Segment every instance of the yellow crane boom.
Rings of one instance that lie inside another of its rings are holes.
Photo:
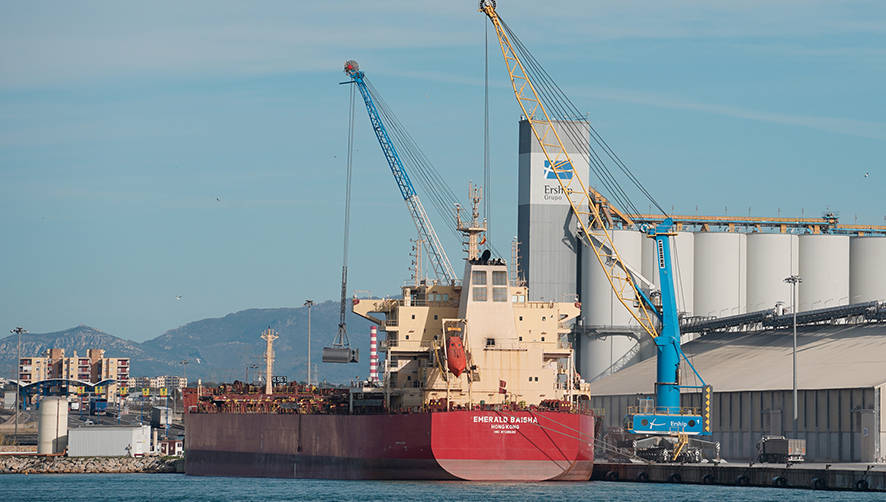
[[[557,120],[553,120],[549,114],[503,26],[495,8],[495,0],[480,0],[480,11],[486,14],[494,26],[516,99],[565,195],[578,222],[584,241],[593,251],[619,301],[646,332],[654,338],[659,335],[654,320],[657,316],[645,302],[638,299],[630,268],[622,259],[613,243],[610,229],[615,218],[626,225],[634,224],[630,217],[610,203],[605,197],[582,180],[565,147],[557,127]]]

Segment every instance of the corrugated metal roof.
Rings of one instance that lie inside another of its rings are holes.
[[[792,331],[788,329],[755,333],[710,334],[683,345],[683,349],[703,378],[718,391],[784,390],[792,388]],[[886,383],[886,324],[854,325],[798,328],[798,388],[803,389],[822,389],[871,387]],[[656,361],[653,357],[591,383],[591,393],[598,395],[618,395],[654,392]],[[682,368],[685,385],[696,385],[696,379],[684,361]]]

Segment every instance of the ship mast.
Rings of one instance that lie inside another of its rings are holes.
[[[262,333],[261,338],[266,341],[266,351],[265,355],[266,363],[266,371],[265,394],[270,395],[273,393],[272,378],[274,355],[273,346],[273,341],[279,338],[276,332],[269,327]]]
[[[487,227],[486,220],[480,223],[479,203],[482,198],[482,188],[469,184],[469,196],[472,206],[472,216],[470,222],[463,224],[461,217],[461,206],[456,203],[456,214],[457,230],[461,232],[465,235],[466,239],[465,245],[468,256],[468,260],[476,260],[479,256],[479,245],[486,243],[486,237],[480,240],[479,235],[487,231]]]

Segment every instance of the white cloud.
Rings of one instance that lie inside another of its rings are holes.
[[[762,122],[804,127],[829,132],[873,139],[886,140],[886,123],[875,122],[845,118],[791,114],[756,110],[733,106],[689,101],[674,97],[643,92],[593,88],[572,88],[572,95],[640,104],[672,109],[688,110]]]
[[[475,0],[452,2],[379,1],[369,2],[352,0],[328,2],[199,2],[195,3],[43,2],[19,3],[6,6],[0,24],[0,87],[22,88],[136,76],[241,75],[337,69],[343,54],[357,56],[376,49],[415,50],[436,47],[479,47],[484,20]],[[675,0],[669,2],[560,0],[541,4],[537,2],[500,2],[499,11],[521,37],[531,43],[575,44],[574,58],[581,55],[584,44],[607,38],[660,38],[785,37],[845,33],[886,33],[886,8],[880,3],[850,3],[819,0],[786,0],[731,2]]]

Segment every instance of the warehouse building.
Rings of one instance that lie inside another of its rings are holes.
[[[756,444],[763,434],[778,434],[805,439],[807,443],[807,460],[827,462],[882,462],[886,453],[886,426],[882,414],[886,384],[886,323],[860,323],[800,327],[798,334],[798,416],[796,437],[793,431],[792,362],[792,331],[788,329],[747,332],[710,333],[683,345],[684,352],[707,383],[714,387],[712,410],[713,440],[721,443],[721,457],[731,461],[750,461],[756,457]],[[605,410],[604,431],[622,429],[622,420],[630,406],[637,406],[638,399],[653,397],[656,377],[656,360],[651,358],[593,382],[591,387],[593,408]],[[683,406],[699,407],[699,394],[684,390]],[[681,376],[685,385],[696,385],[697,380],[684,362]]]
[[[68,431],[68,456],[75,457],[98,456],[142,456],[151,453],[151,426],[101,425],[91,425],[82,427],[73,428]]]

